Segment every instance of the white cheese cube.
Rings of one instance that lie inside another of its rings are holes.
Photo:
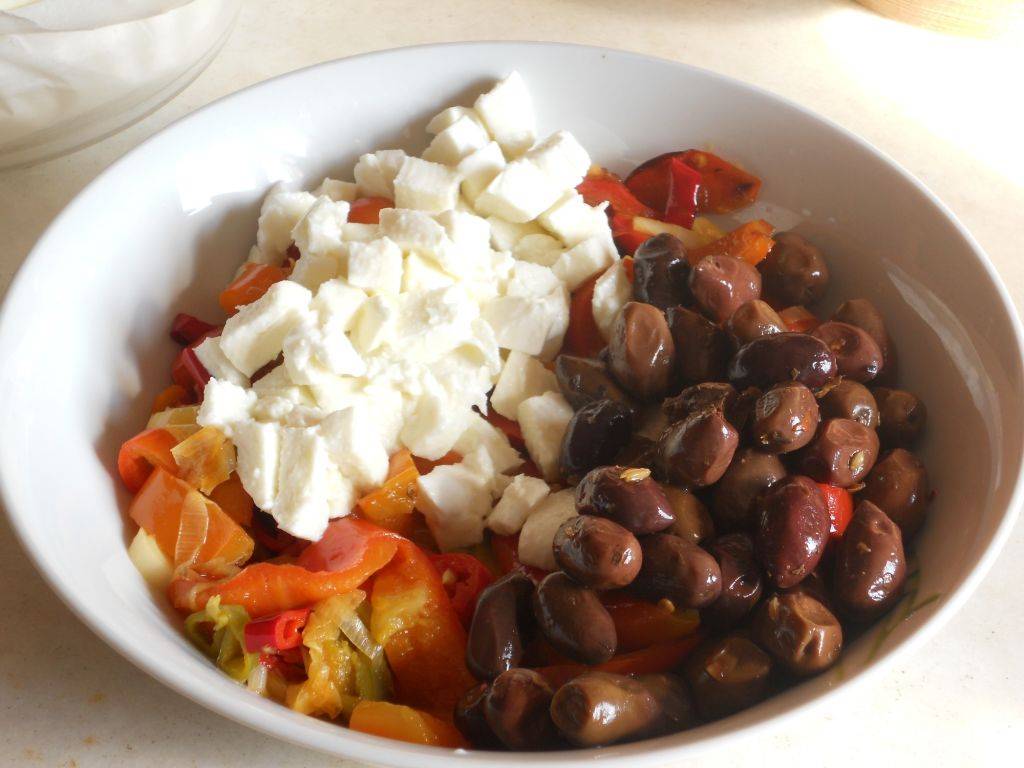
[[[325,494],[328,507],[328,515],[331,520],[349,515],[355,506],[357,500],[357,496],[354,484],[337,467],[331,466],[328,471]]]
[[[347,221],[349,210],[349,203],[344,201],[336,202],[322,195],[293,228],[291,236],[302,255],[312,254],[317,255],[337,253],[342,241],[342,227]]]
[[[497,251],[513,251],[518,243],[524,238],[530,235],[543,234],[543,229],[534,222],[518,223],[509,222],[496,216],[492,216],[487,219],[490,226],[490,245]]]
[[[517,417],[529,455],[547,480],[551,481],[559,478],[559,456],[563,437],[568,424],[573,415],[573,409],[559,392],[548,392],[525,400],[517,408]]]
[[[371,381],[364,386],[368,412],[372,414],[386,451],[389,456],[400,450],[399,435],[404,424],[406,409],[406,399],[398,388],[382,383]]]
[[[459,173],[463,180],[461,186],[462,193],[471,204],[475,205],[479,196],[506,165],[506,161],[499,145],[493,141],[462,159],[456,169]]]
[[[471,108],[459,106],[454,106],[445,109],[440,113],[432,118],[426,125],[426,131],[433,135],[439,134],[459,120],[465,118],[475,121],[483,128],[483,124],[475,110]]]
[[[561,241],[547,234],[528,234],[520,239],[515,245],[513,254],[516,259],[548,267],[553,266],[564,251]]]
[[[533,298],[544,297],[562,288],[561,281],[554,271],[550,268],[524,261],[516,261],[506,284],[506,295]]]
[[[340,266],[337,256],[333,254],[321,254],[307,253],[299,258],[295,264],[289,278],[312,291],[316,291],[323,283],[338,276]]]
[[[487,220],[470,212],[454,210],[449,210],[437,215],[436,219],[444,228],[446,233],[454,246],[470,254],[478,257],[482,254],[490,253],[491,225]]]
[[[261,399],[270,396],[282,397],[291,401],[295,404],[313,405],[313,403],[306,393],[303,387],[297,385],[290,379],[286,366],[279,365],[253,383],[252,389]]]
[[[519,160],[508,164],[490,183],[475,201],[476,209],[482,214],[498,216],[513,223],[524,223],[532,220],[552,206],[564,192],[564,188],[560,186],[536,166],[526,160]]]
[[[330,516],[327,498],[328,479],[331,468],[325,442],[314,427],[304,428],[286,428],[282,430],[280,458],[278,469],[278,492],[272,508],[272,513],[280,528],[296,537],[314,541],[322,537]]]
[[[226,436],[231,437],[233,427],[236,423],[248,420],[257,399],[257,393],[227,381],[222,381],[214,378],[209,380],[204,389],[204,396],[197,415],[197,423],[204,427],[208,426],[219,428]]]
[[[387,478],[389,463],[389,457],[371,414],[365,407],[349,407],[330,414],[320,423],[320,432],[326,443],[329,455],[345,477],[349,478],[360,493],[382,485]]]
[[[402,294],[399,298],[399,314],[393,345],[407,361],[430,363],[453,350],[472,336],[471,324],[478,316],[478,307],[463,288],[456,285],[420,293]]]
[[[444,165],[413,157],[407,157],[394,181],[395,199],[396,207],[438,213],[454,207],[458,198],[461,179],[457,171],[451,169]]]
[[[390,238],[384,237],[369,243],[349,243],[347,259],[347,280],[351,286],[365,290],[370,295],[383,293],[398,294],[401,289],[403,264],[401,250]]]
[[[378,294],[365,301],[356,316],[350,335],[354,346],[363,355],[369,354],[382,345],[390,342],[393,337],[398,317],[398,301],[392,294]]]
[[[296,225],[316,202],[317,198],[307,192],[291,192],[284,190],[280,184],[272,188],[263,202],[258,222],[257,239],[257,247],[267,261],[262,263],[279,263],[281,257],[292,242],[292,231]]]
[[[401,209],[383,209],[380,215],[380,234],[389,238],[404,251],[418,250],[432,255],[438,251],[446,241],[447,237],[445,230],[435,219],[425,212]]]
[[[356,314],[362,305],[367,299],[367,295],[363,290],[353,287],[346,281],[342,279],[334,279],[321,284],[311,304],[311,308],[318,313],[322,324],[339,328],[343,331],[347,331],[351,326]]]
[[[514,477],[486,519],[486,526],[499,535],[517,535],[535,507],[549,495],[551,489],[544,480],[521,474]]]
[[[307,315],[312,296],[308,289],[292,281],[286,280],[273,284],[260,299],[243,307],[226,322],[220,340],[220,347],[229,360],[247,377],[281,353],[284,339],[293,328],[300,324]]]
[[[490,136],[479,121],[467,116],[462,116],[437,134],[422,155],[424,160],[455,166],[465,157],[475,151],[487,145],[491,140]]]
[[[527,298],[515,296],[500,296],[486,302],[481,308],[481,316],[491,325],[498,345],[503,349],[517,350],[535,356],[541,352],[548,337],[551,328],[552,320],[542,302]]]
[[[574,189],[585,177],[591,165],[589,155],[569,131],[560,130],[531,148],[526,154],[526,158],[549,176],[563,189]]]
[[[504,79],[498,82],[492,90],[478,97],[473,106],[489,131],[509,156],[517,156],[528,149],[534,143],[536,135],[534,107],[527,87],[519,72],[513,71]]]
[[[342,227],[342,240],[348,242],[354,241],[359,242],[369,242],[377,238],[381,232],[378,224],[349,222]]]
[[[573,190],[565,195],[550,208],[539,216],[538,220],[542,226],[563,241],[570,248],[591,237],[598,235],[608,235],[610,230],[604,204],[596,207],[589,206],[580,194]]]
[[[496,472],[504,473],[523,465],[523,459],[517,450],[513,447],[504,433],[486,420],[483,416],[474,412],[466,428],[453,447],[454,451],[463,456],[467,456],[474,451],[481,448],[486,451]]]
[[[559,388],[555,374],[546,368],[533,356],[517,351],[511,351],[506,360],[490,398],[491,407],[499,414],[514,421],[518,415],[518,408],[523,401],[550,392],[557,392]]]
[[[274,504],[277,494],[277,489],[280,443],[279,429],[277,425],[252,421],[244,421],[235,425],[231,438],[236,450],[236,469],[243,486],[258,508],[268,511]]]
[[[343,201],[350,203],[358,198],[358,188],[355,183],[328,178],[323,179],[320,185],[314,190],[313,194],[318,197],[325,196],[336,202]]]
[[[454,278],[450,276],[440,268],[435,260],[416,252],[412,252],[405,258],[401,286],[403,292],[421,292],[449,286],[454,283]]]
[[[431,531],[440,548],[444,551],[476,544],[483,540],[484,518],[491,506],[491,493],[488,484],[474,472],[461,464],[437,466],[429,473],[418,478],[417,508],[422,512]]]
[[[239,386],[249,386],[248,376],[238,370],[223,352],[219,337],[209,337],[194,348],[194,352],[202,365],[210,375],[216,379],[227,381]]]
[[[573,291],[592,276],[605,270],[619,258],[618,253],[610,235],[598,235],[586,239],[564,253],[552,268],[555,274],[562,280],[569,291]]]
[[[616,316],[624,304],[630,301],[632,297],[632,284],[626,272],[625,264],[620,259],[606,270],[595,283],[592,301],[592,313],[596,324],[602,335],[606,340],[610,339],[612,326]]]
[[[380,150],[371,154],[365,154],[359,158],[354,169],[354,176],[360,195],[368,197],[382,197],[394,200],[394,181],[406,157],[403,150]]]
[[[334,332],[328,337],[323,328],[308,320],[291,331],[283,343],[284,364],[291,380],[297,384],[315,384],[330,374],[360,376],[364,374],[366,369],[365,363],[354,348],[343,330],[334,327]]]
[[[493,384],[501,370],[503,363],[498,345],[492,328],[481,316],[471,322],[471,334],[457,350],[471,359],[475,365],[483,367],[490,380],[488,384]]]
[[[451,450],[460,435],[464,432],[472,413],[470,409],[459,404],[449,391],[445,389],[429,371],[425,371],[421,380],[422,392],[416,401],[415,406],[407,416],[400,433],[401,442],[415,455],[430,460],[439,459]]]
[[[547,338],[538,357],[544,362],[548,362],[554,359],[562,348],[565,334],[568,328],[570,317],[570,297],[568,292],[563,286],[543,298],[544,308],[551,320]]]
[[[518,542],[518,557],[521,563],[548,571],[556,570],[557,566],[553,552],[553,540],[560,526],[566,521],[577,516],[575,506],[574,489],[565,489],[549,495],[543,499],[534,507],[523,525]]]
[[[309,386],[315,405],[329,414],[365,402],[367,398],[364,393],[362,379],[349,376],[322,376]]]

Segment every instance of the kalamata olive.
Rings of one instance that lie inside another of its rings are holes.
[[[833,606],[831,597],[827,586],[824,579],[821,574],[823,563],[819,568],[813,571],[797,584],[791,587],[778,590],[778,592],[786,594],[793,593],[806,594],[833,611]]]
[[[721,531],[755,531],[758,525],[755,501],[761,493],[786,475],[786,469],[777,456],[752,449],[746,448],[737,451],[729,467],[712,491],[711,504],[714,520]]]
[[[722,576],[722,590],[717,600],[701,611],[701,623],[717,630],[732,628],[748,614],[762,597],[763,580],[760,566],[756,559],[753,539],[747,533],[732,533],[717,538],[708,545],[708,550],[719,564]]]
[[[662,409],[670,423],[684,419],[692,413],[709,407],[721,410],[729,422],[739,431],[743,429],[760,392],[752,387],[738,393],[733,386],[725,382],[702,382],[685,388],[677,395],[663,401]]]
[[[773,234],[774,244],[762,266],[765,294],[779,306],[809,305],[819,300],[826,290],[829,278],[829,271],[819,249],[793,231]]]
[[[629,440],[633,430],[633,412],[628,406],[610,399],[605,399],[588,403],[577,410],[569,422],[563,436],[560,452],[560,466],[563,476],[570,477],[582,474],[597,466],[610,463]]]
[[[815,568],[822,556],[830,532],[830,518],[823,494],[812,479],[802,476],[789,476],[776,483],[763,493],[758,502],[760,523],[756,539],[756,552],[771,584],[782,589],[798,583]]]
[[[656,466],[657,450],[657,441],[642,435],[634,434],[629,441],[617,455],[613,463],[620,466],[652,469]]]
[[[675,516],[675,522],[666,532],[696,544],[713,537],[715,532],[713,521],[704,503],[692,493],[672,485],[661,485]]]
[[[873,391],[879,410],[879,420],[878,431],[881,442],[887,447],[911,447],[923,430],[927,419],[926,407],[918,397],[904,390],[877,387]]]
[[[589,515],[579,515],[563,523],[556,533],[553,544],[555,560],[561,569],[582,585],[597,590],[606,590],[624,587],[633,581],[640,569],[641,561],[641,547],[635,536],[623,527],[608,519]]]
[[[887,610],[900,598],[907,574],[906,561],[900,529],[883,511],[870,501],[862,500],[857,505],[853,517],[837,547],[833,583],[835,603],[842,614],[858,621],[871,621]]]
[[[732,343],[727,333],[706,318],[691,310],[680,306],[670,308],[667,313],[668,321],[675,344],[677,374],[683,385],[707,381],[722,380],[725,376],[726,367],[733,351]]]
[[[800,471],[819,482],[846,488],[861,482],[874,466],[879,450],[879,440],[875,431],[856,421],[845,419],[830,419],[822,424],[815,438],[799,455],[797,460]]]
[[[634,409],[635,404],[625,391],[615,383],[603,362],[596,359],[562,354],[557,357],[555,363],[555,373],[560,390],[574,410],[582,407],[594,401],[607,399],[615,401]]]
[[[674,424],[665,431],[659,442],[659,465],[665,477],[672,483],[687,487],[703,487],[717,482],[729,466],[739,441],[738,433],[721,411],[709,408],[694,413],[684,420]]]
[[[516,668],[504,672],[495,679],[485,700],[484,709],[486,719],[493,733],[508,749],[526,751],[553,747],[559,743],[558,735],[550,716],[550,705],[553,694],[552,688],[538,672],[530,669]]]
[[[776,385],[762,394],[755,404],[751,429],[754,442],[759,449],[773,453],[787,453],[803,447],[813,439],[820,420],[819,407],[813,392],[804,385],[797,382],[785,382]]]
[[[749,301],[759,298],[761,293],[761,277],[757,269],[745,260],[727,255],[709,255],[701,259],[693,268],[689,277],[689,286],[696,303],[707,317],[720,324],[725,323],[738,308]]]
[[[481,683],[467,691],[456,704],[454,712],[454,724],[473,746],[480,749],[495,749],[500,744],[487,722],[485,708],[487,698],[490,692],[490,687],[488,683]]]
[[[507,670],[518,666],[532,627],[531,598],[534,590],[533,583],[526,575],[514,571],[493,582],[480,593],[469,630],[466,654],[467,667],[479,679],[490,680]]]
[[[891,341],[882,316],[870,301],[866,299],[851,299],[840,305],[833,314],[832,319],[858,327],[868,333],[876,343],[882,352],[884,362],[882,367],[890,367],[890,356],[893,351]]]
[[[727,329],[741,345],[770,334],[786,332],[787,328],[785,323],[775,310],[765,302],[758,299],[754,299],[738,307],[729,319],[726,325]]]
[[[874,503],[894,522],[899,526],[904,538],[910,538],[923,524],[931,494],[928,472],[923,463],[906,449],[897,448],[884,455],[876,464],[867,477],[866,485],[860,497]]]
[[[705,642],[690,655],[684,665],[684,671],[698,711],[703,718],[711,720],[727,716],[753,705],[765,698],[770,690],[771,658],[750,639],[737,633]]]
[[[804,676],[818,673],[833,665],[838,658],[843,645],[843,635],[840,622],[826,606],[806,593],[794,592],[771,595],[755,612],[752,627],[753,636],[759,645],[770,653],[774,659],[795,674]]]
[[[581,481],[575,491],[576,511],[582,515],[594,515],[612,520],[636,535],[643,535],[664,530],[676,521],[670,505],[661,486],[650,477],[650,470],[642,468],[629,468],[621,466],[608,466],[592,470]]]
[[[831,321],[820,324],[811,334],[824,341],[835,355],[839,374],[845,378],[864,383],[872,380],[877,376],[883,365],[883,357],[879,346],[867,332],[853,325],[836,321]]]
[[[583,747],[601,746],[645,737],[655,731],[662,722],[662,708],[650,690],[640,682],[628,676],[597,671],[590,671],[582,674],[562,686],[554,695],[550,709],[552,719],[560,732],[570,743]]]
[[[574,660],[586,664],[598,664],[606,662],[614,655],[617,645],[616,629],[612,618],[594,591],[578,584],[565,573],[559,571],[550,574],[541,581],[534,594],[533,605],[538,627],[555,649]]]
[[[690,270],[685,248],[679,239],[669,233],[663,233],[647,239],[636,250],[633,257],[633,298],[637,301],[653,305],[663,311],[674,306],[691,304],[692,298],[688,285]]]
[[[673,674],[661,673],[636,675],[636,680],[646,687],[655,698],[661,709],[660,723],[645,736],[650,736],[678,732],[697,725],[697,717],[692,697],[683,682]]]
[[[648,599],[655,600],[667,598],[678,608],[700,608],[715,602],[721,591],[721,572],[718,564],[710,554],[696,545],[670,534],[656,534],[642,538],[641,543],[643,557],[641,569],[633,584],[634,589]]]
[[[784,381],[797,381],[813,389],[823,386],[835,378],[837,371],[835,356],[823,341],[807,334],[787,332],[762,337],[742,346],[731,359],[728,368],[728,379],[738,387],[755,386],[763,389]]]
[[[614,377],[627,391],[640,400],[652,400],[662,397],[668,389],[675,359],[675,345],[664,314],[654,306],[635,302],[629,302],[622,307],[613,324],[609,345],[609,367]]]
[[[844,379],[831,388],[819,402],[821,415],[826,419],[835,418],[849,419],[862,423],[865,427],[876,428],[879,422],[879,410],[875,399],[869,390],[864,385],[854,381]]]

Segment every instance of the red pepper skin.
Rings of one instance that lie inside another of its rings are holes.
[[[178,313],[172,322],[170,333],[171,339],[183,346],[193,345],[212,331],[218,330],[216,326],[186,313]]]
[[[698,197],[702,180],[701,174],[677,158],[671,158],[669,163],[670,181],[669,193],[664,212],[664,220],[673,223],[678,224],[688,229],[692,228],[698,208]]]
[[[306,624],[310,613],[309,607],[283,612],[272,617],[248,622],[244,630],[244,638],[246,650],[251,653],[263,652],[267,649],[281,651],[296,648],[302,643],[302,631]]]
[[[378,197],[367,197],[357,199],[351,203],[348,219],[349,223],[377,224],[379,221],[380,211],[386,208],[394,208],[394,202],[388,198]]]
[[[445,554],[430,554],[429,558],[441,577],[452,604],[464,627],[469,628],[480,592],[493,581],[493,576],[484,564],[472,555],[461,553],[449,553]]]
[[[595,206],[607,201],[611,215],[630,217],[639,216],[651,218],[655,217],[655,212],[636,197],[618,176],[603,168],[592,169],[580,184],[576,188],[588,205]]]
[[[172,365],[171,377],[175,384],[179,384],[198,398],[202,398],[206,383],[210,380],[211,376],[202,364],[192,347],[184,347]]]
[[[842,538],[853,516],[853,500],[851,495],[846,489],[831,485],[819,483],[817,484],[825,499],[830,519],[830,540],[835,541]]]
[[[506,536],[492,535],[490,541],[491,550],[503,574],[516,570],[523,573],[532,579],[537,584],[549,573],[541,569],[521,563],[518,558],[518,536],[514,535]]]

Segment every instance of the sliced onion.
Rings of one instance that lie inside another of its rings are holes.
[[[176,566],[194,564],[198,558],[199,553],[207,538],[209,523],[209,516],[205,497],[197,491],[190,491],[185,497],[179,522],[179,529],[175,549],[174,562]]]

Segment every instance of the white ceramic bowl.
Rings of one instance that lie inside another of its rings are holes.
[[[833,274],[829,302],[869,295],[883,311],[899,349],[904,384],[925,398],[931,419],[921,451],[939,493],[917,547],[921,573],[917,600],[940,596],[894,627],[878,648],[876,631],[848,646],[840,670],[817,677],[736,716],[685,733],[600,751],[604,762],[632,766],[660,762],[749,733],[871,675],[936,631],[971,594],[1006,538],[1021,500],[1022,424],[1022,332],[1006,292],[980,247],[933,195],[894,163],[846,131],[773,95],[704,71],[643,56],[594,48],[528,43],[482,43],[421,47],[366,55],[289,74],[226,98],[170,126],[116,163],[80,194],[44,234],[9,291],[0,326],[0,469],[4,498],[15,529],[43,575],[79,616],[128,659],[193,700],[262,731],[341,756],[397,766],[518,765],[523,757],[511,754],[457,753],[378,739],[293,713],[237,687],[187,644],[161,597],[152,597],[126,556],[125,494],[112,477],[116,447],[144,423],[151,397],[167,378],[174,347],[167,337],[168,322],[179,309],[214,316],[216,296],[253,241],[259,199],[275,180],[315,185],[326,173],[345,178],[359,153],[388,145],[422,149],[424,121],[444,105],[468,101],[489,80],[517,67],[532,87],[543,129],[570,128],[598,161],[622,171],[663,150],[710,144],[762,176],[769,215],[785,226],[786,210],[804,213],[800,226],[827,253]],[[531,765],[586,765],[596,754],[580,751],[530,757]]]

